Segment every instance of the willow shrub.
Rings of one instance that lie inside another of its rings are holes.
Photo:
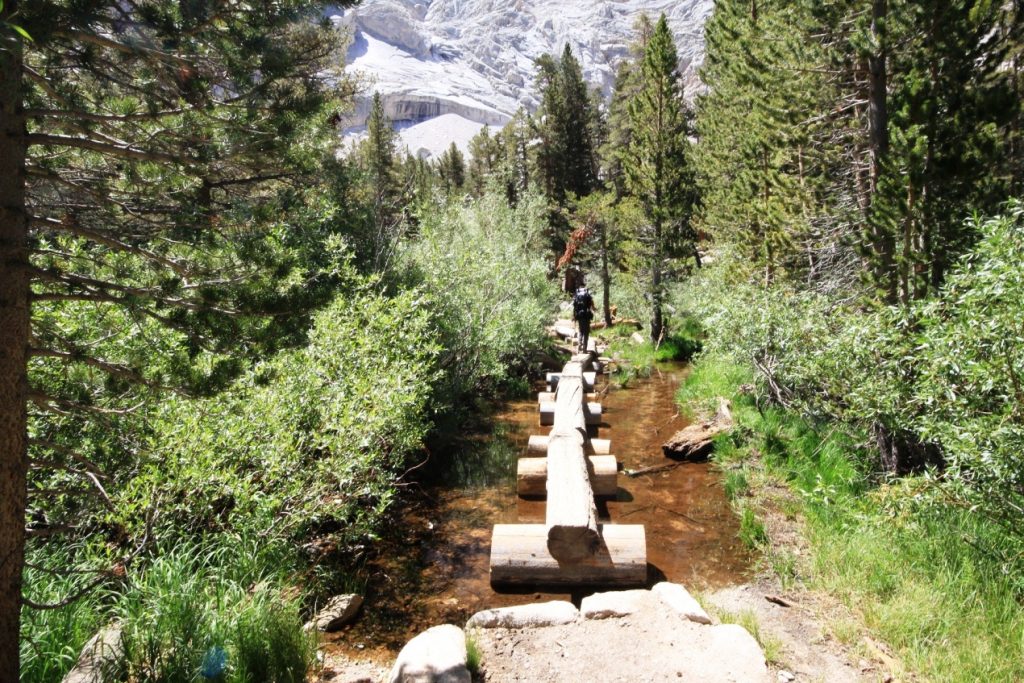
[[[141,525],[144,511],[153,506],[160,511],[159,528],[164,534],[187,535],[225,531],[298,538],[320,528],[338,531],[344,544],[354,544],[371,535],[394,495],[394,483],[407,457],[419,448],[430,425],[428,414],[439,349],[431,322],[429,300],[421,291],[409,291],[389,298],[369,290],[341,297],[316,316],[306,348],[283,352],[256,367],[225,393],[211,399],[169,399],[153,418],[152,444],[118,503],[129,525]]]
[[[1003,215],[968,225],[982,237],[975,247],[951,272],[938,297],[908,306],[868,311],[856,310],[820,295],[778,285],[768,289],[751,284],[743,267],[727,258],[692,281],[681,296],[683,306],[697,314],[708,332],[707,347],[742,363],[770,370],[772,383],[763,371],[755,374],[760,395],[780,400],[812,421],[835,423],[867,444],[869,427],[877,424],[909,434],[941,452],[945,471],[930,475],[926,494],[913,496],[920,513],[948,516],[952,507],[968,509],[996,526],[968,535],[984,554],[995,559],[1021,592],[1024,588],[1024,532],[1019,522],[1024,504],[1024,309],[1024,204],[1012,201]],[[878,467],[869,447],[856,450],[864,469]]]
[[[503,193],[490,192],[468,205],[454,203],[430,207],[421,214],[418,235],[407,243],[402,259],[407,279],[434,294],[434,321],[443,349],[438,362],[443,371],[441,396],[451,406],[476,389],[499,386],[524,375],[532,355],[547,344],[544,327],[554,312],[558,296],[556,284],[548,278],[543,232],[546,228],[546,203],[537,195],[524,195],[515,207],[509,205]]]

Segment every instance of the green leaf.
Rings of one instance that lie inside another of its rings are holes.
[[[20,26],[13,24],[8,24],[14,31],[30,42],[35,42],[31,36],[25,29]],[[0,9],[2,9],[2,4],[0,4]]]

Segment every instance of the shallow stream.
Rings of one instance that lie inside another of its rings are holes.
[[[389,661],[410,636],[440,622],[462,625],[475,611],[493,607],[559,599],[578,599],[583,594],[527,592],[497,592],[489,585],[488,564],[491,529],[494,523],[544,523],[544,502],[519,499],[515,492],[515,461],[525,452],[529,435],[549,431],[539,426],[536,400],[532,398],[499,404],[481,427],[472,430],[444,453],[434,453],[433,469],[419,486],[422,494],[382,540],[384,551],[370,568],[363,616],[353,625],[330,637],[333,646],[355,655]],[[718,474],[706,463],[686,463],[673,469],[632,478],[620,473],[618,498],[599,505],[602,521],[645,525],[650,583],[668,579],[693,589],[712,589],[744,581],[752,559],[738,539],[738,523],[729,506]],[[628,471],[667,463],[660,445],[686,423],[677,410],[673,395],[687,372],[686,365],[670,363],[658,365],[648,378],[634,378],[623,389],[611,381],[602,399],[604,422],[594,436],[611,439],[612,452]]]

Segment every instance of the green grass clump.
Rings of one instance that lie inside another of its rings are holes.
[[[180,543],[172,548],[156,550],[142,569],[128,571],[118,584],[105,584],[59,610],[26,610],[22,639],[22,682],[58,681],[73,666],[84,643],[106,624],[118,623],[122,633],[122,655],[108,665],[107,679],[170,683],[214,680],[229,683],[300,683],[315,661],[316,635],[303,632],[299,592],[289,585],[285,573],[294,565],[285,547],[272,548],[236,537],[212,543]],[[59,574],[33,569],[30,597],[37,601],[57,602],[95,575],[87,574]],[[33,557],[33,565],[47,568],[73,560],[67,554]]]
[[[474,677],[478,675],[480,671],[480,667],[482,663],[482,652],[476,638],[476,634],[469,630],[466,634],[465,639],[467,654],[467,661],[466,665],[468,670]]]
[[[751,507],[745,505],[741,507],[739,537],[744,544],[749,548],[755,549],[765,546],[768,542],[768,536],[763,523],[759,520]]]
[[[750,484],[745,469],[741,467],[737,469],[730,469],[725,471],[723,479],[723,485],[726,496],[730,501],[734,501],[747,494],[750,488]]]
[[[611,352],[624,362],[619,374],[628,373],[630,368],[649,371],[656,363],[674,361],[689,361],[701,350],[703,334],[698,323],[690,318],[685,318],[677,330],[656,346],[649,339],[641,344],[634,343],[631,337],[634,331],[633,327],[621,325],[613,327],[604,332],[605,336],[611,338]]]
[[[262,681],[300,683],[315,660],[316,635],[304,633],[297,598],[286,595],[279,579],[246,556],[253,546],[240,541],[237,548],[178,547],[158,557],[130,586],[119,601],[114,614],[122,626],[124,652],[120,665],[124,678],[172,683],[206,679],[237,683]]]

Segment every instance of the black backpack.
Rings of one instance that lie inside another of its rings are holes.
[[[589,320],[592,316],[592,298],[588,290],[582,288],[575,293],[573,300],[573,315],[575,320],[579,320],[584,319]]]

